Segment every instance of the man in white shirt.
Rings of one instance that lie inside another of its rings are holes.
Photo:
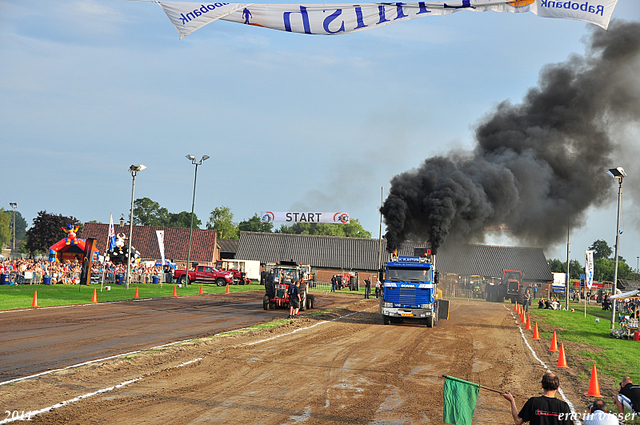
[[[618,418],[614,415],[606,412],[606,405],[604,401],[598,398],[590,407],[591,414],[586,416],[584,420],[584,425],[618,425],[619,423]]]

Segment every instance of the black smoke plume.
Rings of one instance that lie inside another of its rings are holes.
[[[506,225],[514,237],[521,241],[540,246],[549,246],[565,238],[568,221],[574,228],[584,225],[586,210],[592,206],[599,206],[610,196],[613,182],[605,171],[620,164],[612,164],[613,152],[620,147],[612,129],[640,122],[640,22],[613,21],[608,31],[593,29],[586,55],[572,57],[564,63],[546,66],[541,72],[538,86],[529,90],[521,104],[501,103],[476,129],[477,146],[470,152],[455,152],[426,159],[418,168],[398,175],[392,179],[390,192],[381,209],[386,225],[387,248],[391,252],[408,239],[428,240],[435,252],[447,238],[459,241],[482,241],[485,228]]]

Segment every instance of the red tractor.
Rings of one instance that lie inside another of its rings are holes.
[[[308,289],[306,281],[307,277],[303,267],[292,261],[281,261],[274,264],[268,264],[265,270],[267,273],[265,284],[265,294],[263,300],[263,309],[268,310],[278,308],[289,308],[289,286],[296,281],[300,281],[300,295],[301,299],[300,308],[303,312],[306,308],[313,309],[314,299],[313,295],[308,294]]]
[[[526,288],[523,283],[524,272],[516,270],[503,270],[503,275],[501,281],[497,284],[488,283],[485,288],[486,301],[503,302],[505,298],[510,299],[513,304],[517,301],[522,304],[523,300],[523,296]]]

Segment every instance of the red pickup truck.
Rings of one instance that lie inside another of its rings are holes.
[[[193,282],[216,283],[218,287],[233,283],[233,273],[220,271],[210,266],[198,265],[194,270],[189,270],[189,282]],[[181,283],[185,283],[185,269],[178,269],[174,271],[174,279]]]

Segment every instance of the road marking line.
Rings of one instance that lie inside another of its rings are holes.
[[[554,373],[537,355],[535,351],[531,346],[527,340],[522,329],[519,325],[518,328],[521,334],[522,338],[526,345],[529,349],[536,360],[544,367],[546,371]],[[578,416],[573,405],[566,396],[562,389],[558,387],[558,392],[567,404],[568,404],[572,414],[574,414],[574,417],[578,417]],[[516,318],[509,308],[503,305],[507,309],[514,319]],[[579,419],[575,419],[576,424],[578,425],[581,423]]]
[[[123,383],[110,387],[98,390],[94,392],[82,395],[66,401],[64,401],[48,407],[34,411],[27,412],[28,420],[33,416],[48,412],[65,406],[99,394],[105,393],[125,386],[135,382],[143,378],[137,378],[132,380],[123,382]],[[8,418],[1,421],[0,420],[0,424],[8,423],[20,420],[25,420],[24,417],[18,417],[16,418]]]

